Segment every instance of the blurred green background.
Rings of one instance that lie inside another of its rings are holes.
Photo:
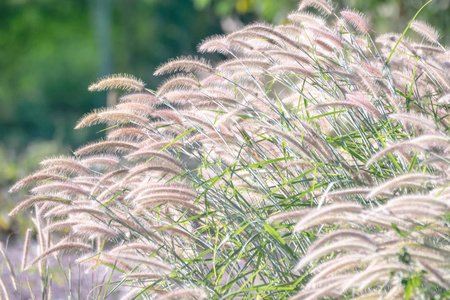
[[[153,70],[161,63],[176,56],[195,54],[197,44],[206,37],[227,31],[253,21],[262,19],[281,24],[288,12],[296,8],[298,0],[36,0],[1,0],[0,5],[0,205],[0,231],[6,233],[12,230],[7,213],[19,196],[9,196],[6,191],[14,181],[36,169],[43,157],[60,153],[66,153],[91,139],[99,136],[95,128],[76,131],[72,129],[79,118],[91,109],[106,105],[106,93],[88,93],[87,86],[99,77],[112,73],[130,73],[144,80],[149,88],[156,88],[162,79],[152,77]],[[402,32],[409,21],[426,0],[339,0],[332,3],[341,8],[350,7],[361,11],[368,15],[377,33],[393,31]],[[450,0],[434,0],[418,16],[438,28],[443,36],[442,44],[450,44]]]

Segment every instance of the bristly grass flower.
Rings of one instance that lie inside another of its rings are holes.
[[[225,36],[216,36],[205,40],[199,47],[199,52],[216,52],[225,57],[224,61],[214,64],[198,58],[181,57],[164,64],[155,71],[155,75],[177,73],[162,84],[156,92],[145,88],[143,82],[129,75],[115,75],[102,79],[90,86],[89,90],[120,89],[130,93],[122,96],[116,106],[95,111],[83,117],[75,128],[106,122],[106,137],[75,150],[73,156],[52,158],[42,162],[42,170],[19,181],[10,191],[30,187],[30,195],[9,214],[14,215],[25,209],[34,208],[39,250],[29,264],[37,264],[44,280],[43,295],[47,298],[51,287],[47,263],[53,256],[59,259],[63,250],[82,252],[76,262],[91,274],[97,274],[100,269],[108,272],[103,285],[92,289],[92,294],[105,298],[120,291],[126,299],[331,299],[398,299],[446,297],[450,288],[449,256],[450,164],[448,50],[439,45],[437,32],[425,23],[414,20],[409,26],[426,40],[414,43],[403,34],[389,33],[375,38],[365,15],[351,10],[336,11],[326,0],[303,0],[288,18],[292,23],[276,26],[257,23]],[[27,262],[28,241],[24,251],[23,268]],[[1,278],[0,284],[5,295],[10,293]],[[305,10],[319,10],[320,17]],[[114,274],[120,274],[120,280],[112,280]]]

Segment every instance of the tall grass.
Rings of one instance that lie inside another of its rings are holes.
[[[434,29],[415,20],[410,27],[421,35],[416,42],[409,39],[407,29],[403,34],[389,33],[375,37],[366,16],[351,10],[338,11],[329,2],[304,0],[288,18],[292,22],[285,25],[252,24],[229,35],[209,38],[199,45],[200,52],[218,52],[227,58],[214,66],[204,59],[181,57],[160,66],[154,74],[177,73],[156,90],[147,89],[141,81],[129,75],[116,75],[102,79],[90,86],[90,91],[116,88],[137,92],[124,95],[117,106],[92,112],[81,119],[75,128],[107,123],[106,138],[81,147],[72,156],[51,158],[42,162],[42,169],[18,182],[10,191],[30,187],[30,197],[19,204],[11,214],[30,208],[35,210],[40,253],[28,263],[45,265],[48,259],[65,251],[82,252],[77,261],[91,273],[102,267],[110,273],[96,297],[105,298],[119,291],[126,293],[125,299],[318,299],[325,298],[382,299],[447,297],[450,286],[449,208],[450,204],[449,174],[450,152],[448,101],[450,89],[450,51],[437,42]],[[120,274],[120,280],[113,280],[113,274]],[[311,8],[320,14],[304,12]]]

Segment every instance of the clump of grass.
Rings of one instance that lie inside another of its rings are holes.
[[[445,296],[450,286],[449,259],[449,223],[450,203],[449,176],[450,148],[448,102],[449,85],[447,50],[436,41],[429,26],[416,21],[410,28],[427,33],[434,44],[415,44],[399,34],[388,34],[374,40],[366,17],[349,9],[338,14],[328,1],[304,1],[298,6],[301,12],[290,14],[291,25],[254,24],[234,33],[205,40],[198,48],[203,52],[217,52],[226,56],[226,60],[214,66],[202,59],[180,58],[163,65],[155,73],[181,72],[166,81],[157,92],[146,89],[141,93],[124,95],[117,106],[87,115],[77,124],[79,128],[102,122],[109,124],[106,138],[78,149],[72,157],[50,159],[43,162],[43,169],[17,183],[12,191],[30,185],[32,197],[17,206],[13,213],[32,206],[36,211],[41,252],[31,263],[42,263],[58,250],[74,248],[84,253],[77,262],[94,268],[100,266],[123,274],[123,281],[106,281],[105,298],[121,288],[130,300],[140,297],[181,298],[243,299],[398,298]],[[101,80],[90,89],[121,88],[128,90],[143,90],[143,83],[133,77],[121,75]],[[327,19],[302,12],[309,7],[317,8]],[[356,33],[346,26],[347,22],[359,29]]]

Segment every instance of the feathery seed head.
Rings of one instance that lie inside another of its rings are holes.
[[[340,15],[347,21],[349,22],[353,25],[363,34],[367,34],[370,30],[370,26],[366,18],[362,13],[351,10],[342,10],[344,11],[340,11]]]
[[[98,91],[116,89],[121,89],[127,91],[142,91],[145,85],[142,81],[131,75],[125,74],[116,74],[103,78],[94,83],[89,86],[88,91]]]
[[[185,72],[197,72],[212,73],[213,70],[210,64],[203,58],[200,59],[191,57],[182,57],[172,60],[164,64],[157,68],[157,69],[154,73],[156,76],[180,71]]]
[[[433,43],[438,44],[439,36],[439,32],[434,28],[425,22],[423,21],[418,20],[414,20],[411,25],[410,28],[427,40]]]
[[[313,7],[317,9],[320,12],[327,16],[333,14],[334,10],[331,4],[326,0],[303,0],[299,3],[298,10],[301,11],[309,7]]]

